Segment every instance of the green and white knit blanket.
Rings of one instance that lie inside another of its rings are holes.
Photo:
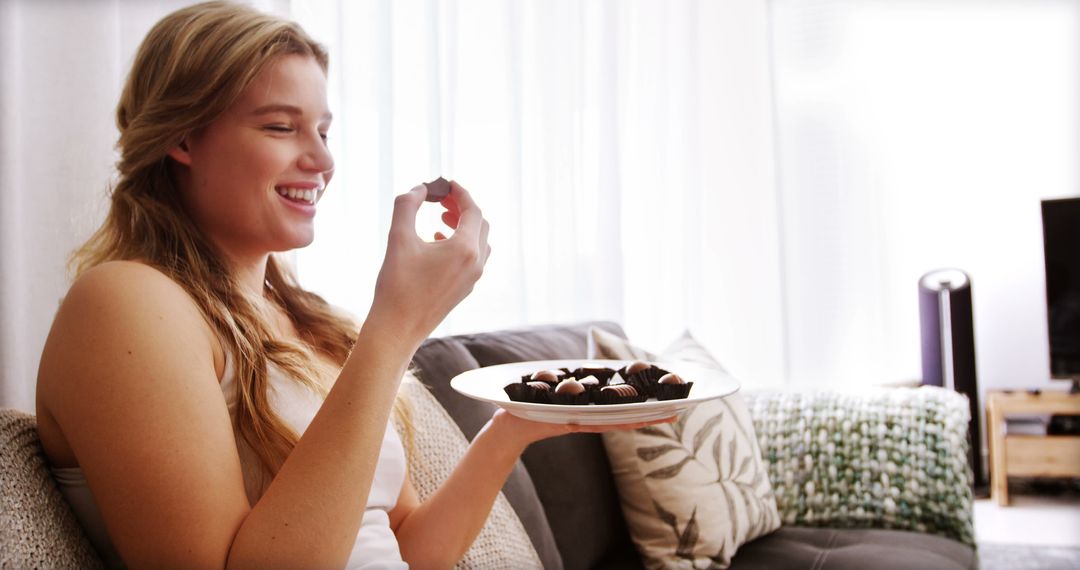
[[[931,386],[912,389],[886,389],[863,393],[809,392],[744,392],[783,523],[798,526],[867,527],[900,529],[939,534],[974,546],[972,514],[973,509],[967,433],[970,414],[967,398],[955,392]]]

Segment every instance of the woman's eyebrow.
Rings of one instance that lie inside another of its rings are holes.
[[[252,111],[252,115],[263,115],[278,112],[283,112],[291,115],[302,116],[304,112],[298,107],[293,105],[274,103],[258,107]],[[326,112],[322,118],[328,121],[333,118],[331,112]]]

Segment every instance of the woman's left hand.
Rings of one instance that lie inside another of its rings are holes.
[[[532,421],[515,416],[504,409],[500,409],[495,412],[487,428],[494,431],[523,450],[531,443],[549,438],[572,433],[602,433],[607,431],[633,429],[672,422],[676,419],[674,416],[652,421],[634,423],[597,425],[563,424]]]

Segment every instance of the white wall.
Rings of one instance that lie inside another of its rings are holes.
[[[1049,380],[1048,349],[1040,200],[1080,195],[1080,3],[1069,0],[1002,0],[997,2],[844,0],[832,1],[778,0],[774,1],[777,109],[789,309],[788,338],[792,351],[792,381],[814,385],[829,380],[853,384],[881,375],[895,379],[921,378],[917,281],[924,272],[943,267],[963,268],[972,278],[978,382],[984,406],[988,389],[1067,389],[1067,383]]]

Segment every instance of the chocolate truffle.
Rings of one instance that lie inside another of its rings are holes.
[[[628,384],[622,384],[620,385],[611,385],[601,388],[601,392],[608,392],[620,395],[621,396],[636,396],[638,393],[636,388]]]
[[[634,361],[627,365],[625,369],[626,374],[628,375],[647,370],[652,366],[646,362],[638,361]]]
[[[659,384],[685,384],[685,381],[679,376],[673,373],[669,373],[660,377],[658,381]]]
[[[581,382],[571,378],[568,378],[561,381],[555,388],[555,394],[568,394],[575,395],[583,393],[585,389]]]
[[[679,376],[673,373],[665,373],[658,381],[655,387],[654,394],[657,399],[662,401],[687,398],[694,382],[687,382]]]
[[[621,384],[619,385],[609,385],[602,388],[597,392],[596,403],[601,405],[616,404],[638,403],[645,400],[646,396],[640,392],[637,388],[629,384]]]
[[[594,376],[590,375],[585,377],[578,380],[578,382],[587,388],[591,387],[594,388],[599,387],[600,383],[598,379]]]
[[[518,382],[510,384],[503,388],[510,400],[518,402],[541,403],[550,403],[551,385],[541,381],[533,382]]]
[[[447,197],[450,192],[450,183],[442,177],[440,177],[431,182],[425,183],[427,190],[427,195],[425,200],[431,202],[440,202]]]
[[[616,373],[614,369],[603,367],[581,367],[571,371],[570,374],[581,380],[588,377],[594,377],[600,385],[606,385]]]
[[[550,383],[554,383],[558,382],[558,375],[556,372],[549,370],[542,370],[536,372],[532,374],[530,379],[534,381],[541,381]]]

